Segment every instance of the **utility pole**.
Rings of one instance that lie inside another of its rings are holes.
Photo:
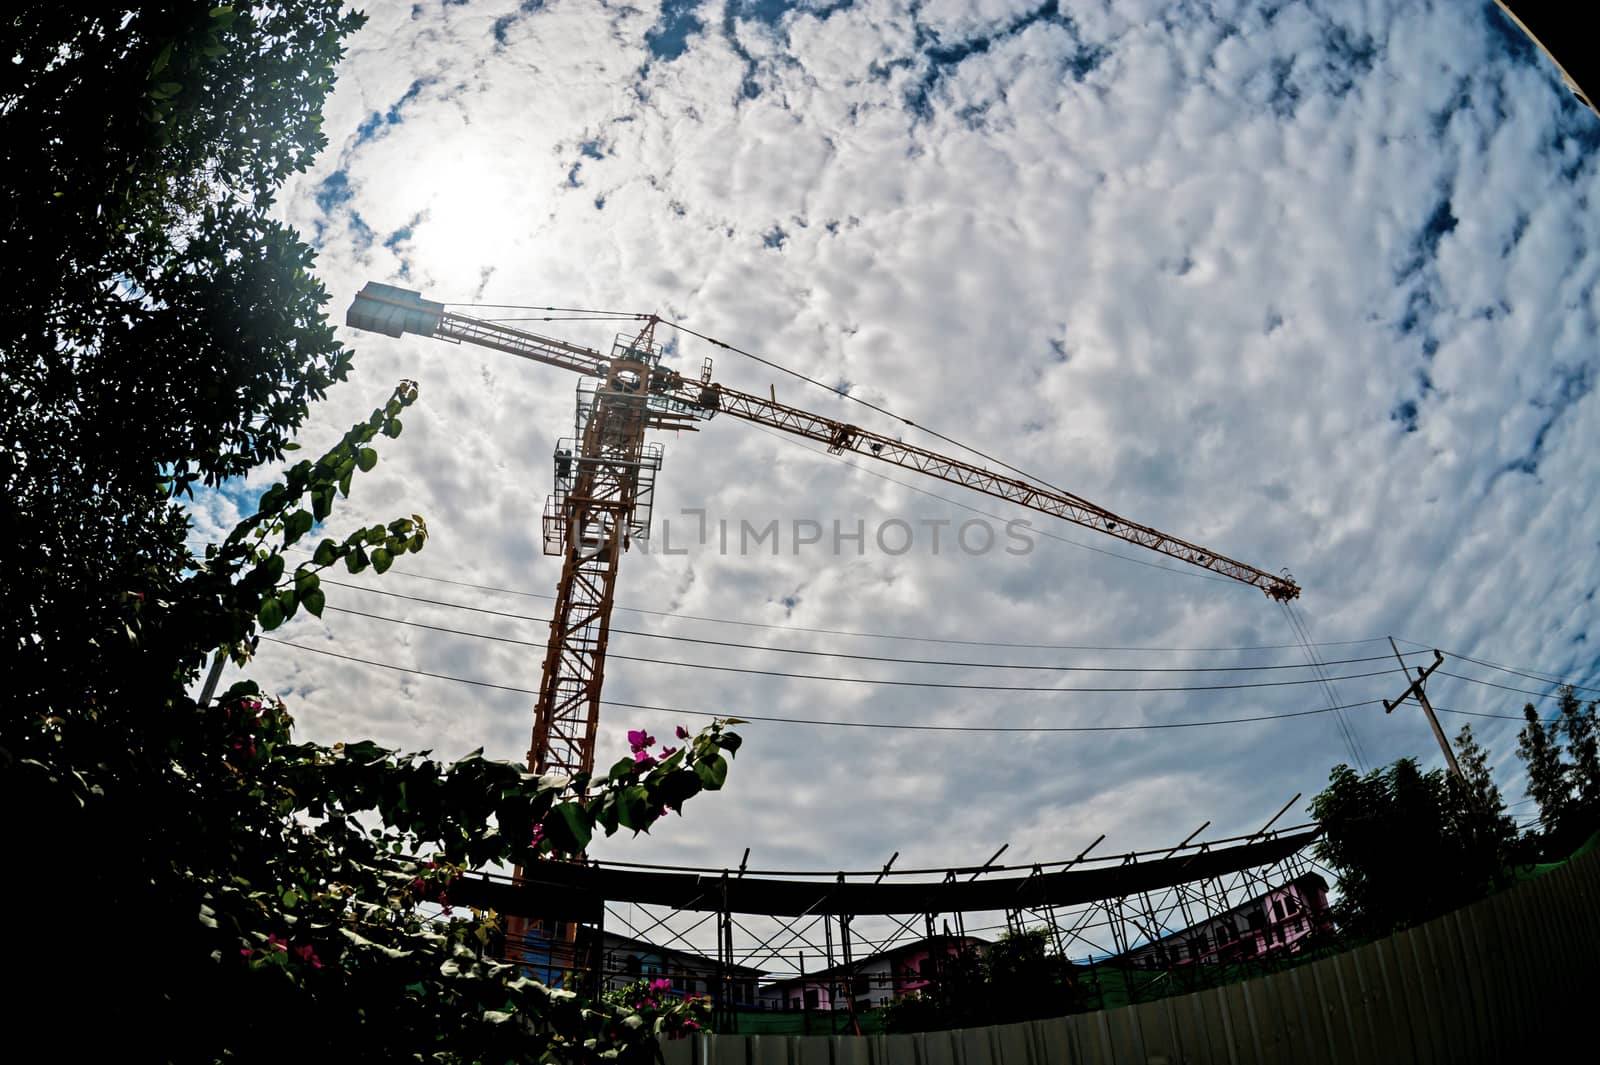
[[[1426,716],[1450,770],[1458,779],[1465,780],[1452,749],[1438,721],[1424,689],[1424,682],[1443,661],[1443,655],[1435,649],[1435,662],[1426,668],[1417,667],[1417,678],[1395,701],[1384,700],[1385,712],[1389,713],[1409,696],[1415,696]],[[1407,667],[1391,636],[1389,642],[1404,671]]]

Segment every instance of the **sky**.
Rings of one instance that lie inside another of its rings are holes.
[[[336,320],[366,280],[399,284],[447,302],[652,311],[904,416],[1136,520],[1299,581],[1298,613],[1332,682],[1318,683],[1291,618],[1261,593],[1040,514],[1014,539],[1023,510],[911,472],[831,456],[723,416],[663,443],[652,540],[623,559],[605,697],[616,702],[832,724],[751,721],[726,786],[644,836],[597,843],[596,858],[691,865],[830,870],[979,864],[1005,843],[1008,864],[1069,858],[1104,833],[1103,854],[1252,832],[1300,793],[1281,825],[1298,822],[1335,763],[1442,762],[1416,705],[1382,709],[1405,685],[1385,636],[1422,665],[1448,653],[1428,689],[1451,736],[1468,720],[1491,751],[1508,802],[1524,799],[1512,719],[1527,700],[1550,712],[1554,677],[1600,688],[1596,371],[1600,287],[1600,122],[1570,101],[1554,70],[1484,2],[693,0],[372,2],[325,111],[329,149],[281,196],[280,212],[316,245]],[[431,541],[381,578],[337,576],[329,607],[500,638],[475,638],[332,610],[273,634],[301,646],[511,688],[537,689],[556,559],[542,554],[540,524],[557,438],[572,435],[574,375],[484,349],[342,331],[357,371],[313,412],[305,447],[326,446],[406,377],[422,388],[403,431],[328,524],[328,534],[419,512]],[[305,736],[520,760],[527,748],[534,697],[264,644],[249,673],[287,701]],[[710,355],[717,381],[947,451],[953,447],[826,391],[680,333],[665,357],[693,375]],[[604,708],[598,764],[623,756],[630,727],[667,739],[688,714]],[[272,479],[265,470],[196,507],[197,536],[224,531]],[[558,321],[520,326],[605,351],[625,323]],[[1262,722],[1084,732],[1042,730],[1274,717]],[[738,538],[778,520],[778,550]],[[980,732],[862,728],[859,723],[956,726]],[[1194,691],[1081,691],[1259,684]],[[479,307],[484,318],[541,314]]]

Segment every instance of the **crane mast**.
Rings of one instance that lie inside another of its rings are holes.
[[[1068,492],[926,449],[864,428],[714,383],[708,358],[697,380],[662,365],[653,335],[658,319],[648,316],[638,334],[619,336],[609,354],[454,312],[412,290],[369,282],[349,308],[346,325],[395,337],[408,333],[485,347],[580,373],[574,435],[558,442],[555,454],[555,488],[543,513],[544,551],[564,558],[545,659],[528,760],[530,771],[574,774],[591,772],[618,562],[633,540],[649,536],[655,474],[662,464],[662,448],[644,439],[649,429],[688,429],[720,413],[824,444],[831,454],[848,452],[920,472],[1085,527],[1248,585],[1283,603],[1299,596],[1296,582],[1130,520]]]

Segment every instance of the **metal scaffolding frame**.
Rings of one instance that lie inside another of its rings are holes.
[[[1259,938],[1269,949],[1230,952],[1219,937],[1214,949],[1204,929],[1294,889],[1312,874],[1306,850],[1317,835],[1315,825],[1273,829],[1295,800],[1250,836],[1196,843],[1208,822],[1168,849],[1094,857],[1103,835],[1070,859],[1015,868],[996,864],[1005,846],[980,866],[894,871],[895,854],[880,870],[852,872],[751,871],[747,851],[738,869],[695,869],[598,862],[547,862],[521,871],[520,883],[492,877],[469,878],[452,888],[452,898],[512,914],[546,914],[545,923],[532,922],[534,950],[508,942],[507,956],[521,961],[532,975],[568,986],[599,986],[622,975],[600,957],[598,943],[608,929],[635,942],[704,959],[709,965],[688,990],[712,997],[720,1031],[734,1031],[737,1011],[758,1006],[736,992],[735,981],[754,971],[779,980],[802,979],[802,1009],[807,987],[826,992],[833,1024],[851,1030],[859,1006],[875,1006],[904,986],[895,972],[864,983],[861,963],[912,944],[927,947],[929,966],[918,979],[933,985],[943,979],[950,955],[993,932],[1042,930],[1054,954],[1071,963],[1082,1001],[1094,1007],[1208,986],[1247,965],[1272,966],[1315,933],[1332,931],[1325,911],[1268,917]],[[556,918],[577,925],[575,933],[536,935]]]

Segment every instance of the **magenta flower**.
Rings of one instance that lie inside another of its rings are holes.
[[[537,848],[544,842],[546,833],[542,823],[536,823],[533,828],[532,838],[530,844],[531,848]]]
[[[678,725],[676,728],[676,736],[681,740],[687,740],[691,737],[689,732],[683,725]]]
[[[655,744],[657,740],[644,730],[630,730],[627,735],[631,750],[636,754]]]
[[[667,747],[663,747],[660,753],[660,757],[663,759],[667,758],[674,754],[679,749],[676,747],[669,746]]]
[[[275,934],[269,934],[269,946],[273,949],[277,951],[283,952],[288,950],[287,941],[283,939]]]
[[[656,763],[656,759],[649,755],[647,751],[640,749],[635,752],[636,769],[641,770],[647,770],[654,767]]]
[[[670,980],[665,978],[659,978],[651,981],[649,988],[652,991],[662,991],[669,990],[671,986]]]

